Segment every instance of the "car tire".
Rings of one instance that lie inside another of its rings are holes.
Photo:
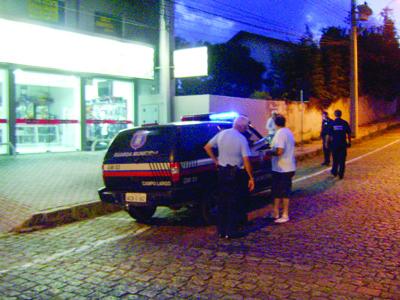
[[[156,207],[154,206],[129,206],[128,208],[127,206],[127,211],[131,217],[135,219],[139,222],[144,223],[148,222],[152,217],[154,214],[156,210]]]
[[[217,220],[217,208],[218,192],[217,188],[212,188],[211,190],[204,193],[201,200],[200,211],[202,222],[206,225],[211,225],[216,224]]]

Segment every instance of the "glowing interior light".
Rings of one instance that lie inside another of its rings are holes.
[[[79,81],[78,77],[74,76],[62,75],[52,74],[33,72],[29,72],[18,69],[14,71],[15,83],[21,85],[31,85],[36,86],[55,87],[59,87],[74,88],[79,85]]]
[[[177,78],[189,77],[202,76],[208,76],[208,52],[207,47],[197,47],[199,48],[182,49],[174,51],[174,77]]]
[[[238,117],[240,115],[236,112],[232,112],[234,111],[230,112],[225,112],[221,113],[211,114],[209,118],[214,121],[215,120],[232,120]]]
[[[103,74],[117,76],[153,79],[154,63],[154,49],[149,46],[93,36],[26,23],[0,19],[0,34],[1,38],[0,57],[0,62],[64,70],[77,72]]]

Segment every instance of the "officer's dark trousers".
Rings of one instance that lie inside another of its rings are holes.
[[[242,209],[241,204],[242,186],[240,173],[241,171],[235,167],[224,167],[218,166],[218,178],[219,198],[217,203],[218,213],[217,228],[219,234],[224,236],[234,234],[237,230],[240,217],[239,211]]]
[[[330,145],[328,143],[328,147],[326,147],[326,142],[325,142],[328,137],[325,135],[326,136],[322,136],[322,142],[324,157],[324,163],[330,163],[330,159],[331,153]]]
[[[342,178],[343,178],[345,171],[345,163],[347,154],[347,150],[346,146],[342,146],[344,147],[340,147],[332,148],[332,155],[333,161],[331,173],[336,176],[337,175],[338,175]]]

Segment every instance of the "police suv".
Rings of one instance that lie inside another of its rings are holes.
[[[176,122],[163,125],[148,125],[120,131],[110,145],[104,158],[103,167],[103,180],[105,186],[98,191],[102,201],[123,206],[131,216],[140,222],[146,222],[154,215],[157,206],[165,206],[176,209],[186,206],[197,207],[205,223],[212,223],[215,219],[215,201],[217,196],[216,187],[216,166],[203,149],[204,145],[216,134],[220,131],[232,127],[235,113],[221,113],[190,116],[183,117],[181,122]],[[266,139],[250,125],[248,131],[244,133],[249,143],[252,154],[250,158],[252,164],[256,187],[254,194],[270,188],[271,180],[271,159],[264,154],[269,147]]]

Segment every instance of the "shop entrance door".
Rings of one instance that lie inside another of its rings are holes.
[[[0,69],[0,154],[7,154],[12,151],[12,147],[9,141],[9,136],[8,132],[9,128],[9,118],[8,113],[9,109],[8,80],[8,74],[6,70]]]
[[[119,131],[133,126],[134,83],[130,81],[124,81],[96,78],[85,80],[85,94],[86,116],[86,148],[93,150],[105,149],[110,141]]]

